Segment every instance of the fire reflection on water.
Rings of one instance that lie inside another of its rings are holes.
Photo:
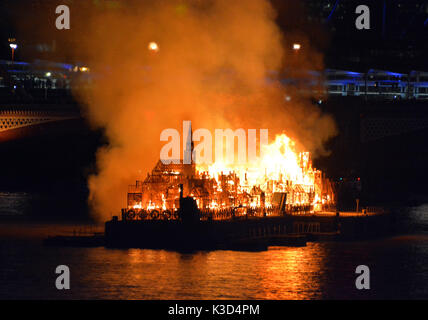
[[[271,249],[263,252],[214,251],[210,252],[181,253],[158,250],[87,248],[43,247],[39,238],[11,237],[0,229],[1,244],[0,257],[0,271],[2,278],[0,289],[0,298],[7,299],[193,299],[395,299],[425,299],[428,280],[426,269],[428,262],[428,236],[424,234],[401,236],[373,241],[355,242],[332,242],[310,243],[305,247]],[[60,264],[68,265],[71,271],[72,290],[66,294],[52,285],[55,267]],[[355,288],[355,267],[361,264],[369,265],[374,289],[363,292]],[[7,226],[16,233],[17,227]]]
[[[159,295],[165,298],[176,299],[183,297],[191,299],[310,299],[321,298],[321,282],[325,255],[324,248],[315,244],[300,248],[273,248],[268,251],[255,253],[251,252],[218,251],[187,254],[163,251],[131,249],[127,251],[127,258],[123,266],[122,275],[129,283],[143,291],[151,287],[155,296],[150,296],[145,298],[155,298]],[[133,296],[132,289],[126,296],[137,299],[146,297]]]
[[[271,250],[268,257],[264,258],[264,264],[263,277],[260,285],[264,292],[263,299],[314,299],[321,298],[321,284],[320,277],[322,276],[324,263],[323,259],[324,255],[323,248],[316,245],[310,245],[311,249],[299,247],[300,248],[281,248],[278,250]]]

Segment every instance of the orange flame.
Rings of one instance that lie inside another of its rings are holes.
[[[305,211],[317,211],[322,210],[324,205],[334,204],[334,195],[328,179],[324,179],[321,171],[313,168],[309,152],[297,152],[294,141],[284,134],[278,135],[271,144],[262,146],[261,155],[254,160],[243,165],[227,164],[221,161],[217,161],[211,165],[196,164],[164,165],[159,162],[153,171],[144,182],[132,186],[127,196],[131,195],[131,199],[138,193],[137,200],[132,200],[128,204],[128,209],[163,210],[176,210],[175,202],[178,198],[177,186],[182,185],[186,191],[185,196],[193,197],[199,209],[217,211],[234,207],[253,208],[269,208],[273,209],[278,208],[278,202],[291,207],[305,207]]]
[[[234,174],[239,178],[238,193],[250,193],[255,187],[260,189],[266,193],[266,206],[271,205],[273,192],[285,192],[292,196],[287,201],[288,204],[298,205],[309,204],[320,204],[330,202],[330,196],[323,196],[322,191],[321,180],[322,172],[313,168],[309,152],[297,152],[295,148],[295,144],[286,134],[276,135],[275,141],[268,145],[264,146],[262,156],[256,161],[243,166],[235,165],[226,165],[222,162],[216,162],[210,166],[198,165],[196,171],[203,172],[208,172],[208,175],[216,180],[218,185],[218,191],[222,192],[220,177],[224,175]],[[260,206],[254,199],[249,205],[252,207]],[[213,203],[209,206],[215,208],[217,204]],[[229,180],[230,185],[234,183],[234,180]]]

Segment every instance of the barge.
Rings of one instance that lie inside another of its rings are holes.
[[[161,159],[145,179],[128,188],[127,207],[122,209],[122,217],[116,216],[105,223],[104,244],[110,248],[136,248],[182,250],[265,250],[270,246],[305,246],[307,241],[320,241],[364,239],[390,233],[393,227],[393,217],[382,210],[365,210],[354,212],[340,212],[336,210],[336,194],[334,185],[323,173],[312,166],[311,158],[309,152],[297,152],[293,141],[284,134],[277,136],[274,142],[266,147],[265,153],[247,166],[227,166],[220,162],[207,166],[195,162],[191,127],[189,123],[185,130],[186,160]]]
[[[261,216],[233,216],[229,219],[217,220],[208,219],[202,220],[194,199],[189,197],[180,199],[179,219],[135,220],[129,220],[124,213],[121,220],[116,216],[105,224],[105,246],[113,248],[139,248],[181,250],[265,250],[270,246],[305,246],[307,241],[333,241],[366,239],[390,234],[393,230],[394,223],[393,216],[387,212],[378,211],[369,213],[365,212],[323,212],[308,214],[288,214],[284,211],[281,215]]]
[[[334,186],[323,173],[312,166],[311,155],[307,152],[297,152],[293,141],[283,134],[276,137],[275,141],[266,147],[265,152],[256,162],[243,167],[215,163],[208,167],[195,162],[191,127],[189,123],[184,131],[187,160],[172,161],[161,159],[143,181],[138,181],[128,188],[127,207],[122,210],[121,220],[117,215],[105,224],[105,243],[107,247],[164,249],[181,250],[212,250],[221,249],[244,250],[265,250],[270,246],[304,246],[308,240],[340,240],[365,238],[384,234],[390,232],[390,215],[380,210],[349,213],[338,212],[335,205],[336,197]]]

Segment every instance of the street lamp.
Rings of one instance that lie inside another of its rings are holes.
[[[153,52],[157,52],[159,51],[159,47],[157,43],[155,42],[150,42],[148,45],[148,49]]]
[[[12,52],[12,64],[14,61],[14,53],[18,46],[18,45],[14,43],[10,43],[10,47]]]
[[[293,50],[298,51],[301,49],[301,44],[297,43],[294,43],[293,46]]]

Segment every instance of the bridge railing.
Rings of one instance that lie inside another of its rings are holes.
[[[75,103],[75,100],[70,89],[27,89],[16,87],[0,87],[0,104],[9,103],[18,103],[33,104],[37,103],[52,104],[50,103],[56,104],[71,103]]]

